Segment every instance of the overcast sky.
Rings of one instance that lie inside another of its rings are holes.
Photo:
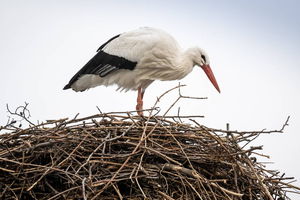
[[[180,82],[187,85],[182,91],[184,95],[208,97],[208,100],[181,100],[170,114],[177,112],[179,106],[183,115],[205,115],[204,119],[197,120],[203,125],[216,128],[225,128],[225,123],[230,123],[231,129],[245,130],[280,129],[289,114],[291,116],[290,125],[284,133],[264,136],[257,140],[255,144],[264,146],[263,153],[271,156],[272,165],[267,168],[277,169],[299,179],[300,175],[300,142],[300,57],[300,26],[299,1],[285,0],[276,1],[272,0],[234,1],[173,1],[169,0],[159,1],[134,0],[128,1],[64,0],[58,1],[28,1],[0,0],[0,6],[0,114],[0,121],[3,126],[7,120],[6,104],[13,108],[28,102],[33,121],[73,117],[78,113],[83,116],[97,113],[96,105],[104,112],[134,110],[136,102],[136,92],[119,93],[115,91],[116,87],[98,87],[82,93],[77,93],[71,90],[63,91],[63,87],[76,72],[92,57],[99,46],[113,36],[117,34],[143,26],[160,28],[172,34],[183,48],[198,46],[206,50],[210,58],[211,65],[221,89],[221,94],[217,93],[201,69],[195,68],[192,73]],[[144,98],[145,108],[150,108],[161,93],[177,85],[179,81],[163,82],[157,81],[148,88]],[[163,111],[175,100],[177,92],[166,96],[160,105]]]

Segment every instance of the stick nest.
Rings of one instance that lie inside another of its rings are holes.
[[[286,182],[291,178],[280,176],[279,172],[265,169],[265,166],[257,161],[256,156],[261,155],[256,152],[262,147],[248,147],[248,143],[263,133],[282,132],[283,129],[276,131],[259,131],[245,132],[211,129],[199,124],[194,120],[188,117],[190,124],[184,123],[174,117],[164,117],[154,116],[141,118],[128,114],[99,114],[79,119],[64,119],[53,121],[48,121],[38,125],[31,124],[29,128],[22,129],[11,124],[0,128],[4,133],[0,135],[0,199],[7,199],[168,199],[239,200],[254,200],[271,199],[278,200],[287,199],[286,191],[300,189]]]

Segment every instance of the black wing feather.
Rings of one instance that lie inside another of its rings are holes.
[[[97,49],[97,52],[103,49],[108,43],[117,38],[122,34],[119,34],[113,37],[103,44]]]
[[[132,70],[134,69],[137,63],[126,59],[122,57],[111,55],[101,50],[86,64],[86,65],[75,74],[69,82],[63,89],[69,89],[73,83],[79,79],[79,77],[85,74],[93,74],[101,76],[99,77],[104,77],[113,72],[119,69],[123,69]]]
[[[73,83],[79,79],[79,77],[85,74],[93,74],[101,76],[99,77],[104,77],[113,72],[119,69],[124,69],[133,70],[135,67],[137,63],[126,59],[122,57],[111,55],[103,51],[103,48],[113,40],[119,37],[122,34],[120,34],[113,37],[99,47],[97,51],[98,53],[85,65],[75,74],[69,82],[63,89],[69,89]]]

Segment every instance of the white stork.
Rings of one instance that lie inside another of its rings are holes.
[[[117,84],[119,89],[127,91],[130,90],[137,90],[138,93],[136,109],[139,115],[143,116],[143,98],[145,90],[153,81],[158,80],[164,81],[181,79],[191,72],[195,65],[200,66],[204,71],[218,92],[221,92],[209,64],[209,59],[206,53],[201,49],[197,47],[190,48],[185,51],[181,49],[174,38],[166,32],[154,28],[144,27],[138,29],[120,34],[115,36],[100,46],[95,56],[75,74],[69,82],[63,89],[67,89],[71,88],[76,91],[83,91],[101,85],[107,86]]]

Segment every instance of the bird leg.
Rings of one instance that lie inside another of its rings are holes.
[[[144,93],[145,91],[140,87],[139,86],[138,91],[137,102],[136,109],[139,116],[143,116],[143,110],[142,112],[143,108],[143,99]]]

